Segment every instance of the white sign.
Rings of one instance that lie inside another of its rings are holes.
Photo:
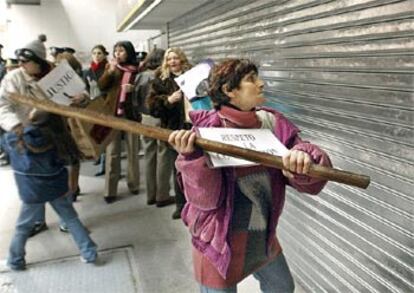
[[[190,100],[197,96],[196,90],[201,81],[208,78],[209,73],[211,68],[208,63],[200,63],[191,69],[187,71],[175,79],[177,84],[183,92],[186,97]]]
[[[252,150],[263,152],[278,156],[283,156],[288,150],[269,129],[248,129],[226,128],[197,128],[201,137],[207,139]],[[208,154],[213,168],[233,166],[249,166],[258,165],[257,163],[212,152],[207,152]]]
[[[72,68],[68,63],[67,60],[62,60],[59,65],[55,68],[38,82],[39,86],[48,97],[53,101],[59,104],[68,105],[72,103],[71,97],[82,93],[85,89],[85,85],[83,81],[79,76]]]

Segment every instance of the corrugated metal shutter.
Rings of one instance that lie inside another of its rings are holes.
[[[336,167],[369,175],[373,180],[367,191],[331,182],[318,198],[290,191],[279,229],[281,241],[296,280],[309,292],[414,292],[414,135],[413,119],[414,105],[413,85],[414,81],[414,1],[359,0],[325,1],[296,0],[288,1],[265,0],[260,1],[213,1],[169,24],[169,45],[181,47],[194,60],[209,57],[218,60],[227,57],[246,57],[255,60],[261,67],[261,77],[265,80],[269,104],[283,112],[303,130],[303,137],[322,146],[330,155]]]

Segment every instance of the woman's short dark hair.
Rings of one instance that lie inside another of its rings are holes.
[[[119,41],[114,45],[113,52],[115,52],[115,48],[118,47],[123,47],[125,50],[127,54],[127,58],[124,64],[134,65],[138,65],[138,62],[137,62],[135,49],[133,45],[130,41]]]
[[[251,72],[258,73],[258,68],[254,63],[247,59],[226,59],[217,65],[213,67],[210,73],[209,78],[209,82],[210,86],[209,91],[210,96],[214,104],[215,108],[219,109],[223,104],[227,104],[231,99],[225,94],[223,90],[223,86],[225,86],[227,91],[231,91],[235,89],[239,88],[242,79]]]
[[[145,69],[155,70],[157,68],[162,64],[163,59],[165,52],[165,50],[157,48],[155,48],[147,55],[143,62],[144,62]]]

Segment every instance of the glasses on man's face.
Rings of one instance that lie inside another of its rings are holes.
[[[25,60],[25,62],[23,61],[24,64],[30,60],[32,60],[35,56],[35,55],[31,50],[27,49],[19,49],[15,51],[15,53],[16,57],[20,60],[18,61]]]

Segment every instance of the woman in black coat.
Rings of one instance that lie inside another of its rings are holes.
[[[150,114],[155,117],[160,118],[161,122],[161,127],[173,130],[182,129],[187,129],[191,126],[186,120],[186,114],[187,104],[182,92],[179,88],[174,79],[186,71],[191,68],[186,56],[182,50],[178,48],[170,48],[165,51],[163,62],[160,68],[155,72],[155,78],[152,82],[149,94],[147,100]],[[177,208],[172,216],[174,220],[181,217],[181,211],[185,203],[185,198],[179,186],[175,177],[176,172],[174,164],[177,154],[171,147],[167,147],[164,157],[162,159],[165,163],[164,168],[169,168],[174,171],[174,187],[176,195],[175,199]],[[162,202],[156,205],[160,207],[166,205]]]

